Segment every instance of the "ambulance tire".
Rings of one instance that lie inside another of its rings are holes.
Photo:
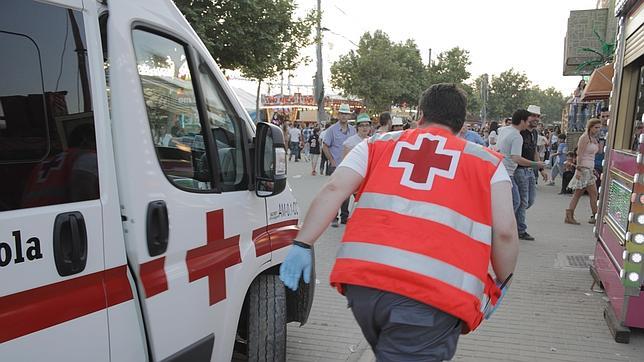
[[[286,361],[286,328],[287,320],[285,288],[277,275],[260,275],[251,285],[249,293],[248,334],[248,361]]]

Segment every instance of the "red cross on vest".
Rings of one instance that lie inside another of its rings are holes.
[[[188,251],[186,257],[186,263],[188,268],[189,278],[189,283],[205,277],[208,277],[209,295],[210,306],[226,298],[225,268],[241,263],[241,259],[239,247],[239,235],[228,238],[224,238],[224,214],[223,209],[206,213],[207,235],[206,245]]]
[[[398,142],[395,147],[389,166],[395,168],[403,168],[404,172],[400,182],[401,185],[420,190],[431,190],[434,179],[437,176],[453,179],[455,175],[460,155],[460,151],[450,150],[444,148],[447,141],[445,137],[440,136],[429,133],[423,133],[418,136],[414,144],[402,141]]]

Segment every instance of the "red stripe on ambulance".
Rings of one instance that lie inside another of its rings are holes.
[[[0,328],[0,344],[5,342],[59,324],[96,312],[132,299],[132,293],[127,275],[127,267],[123,265],[115,268],[55,283],[5,296],[0,298],[0,325],[5,327]]]
[[[146,298],[148,298],[168,290],[167,276],[164,269],[165,257],[166,256],[141,264],[139,270],[141,281],[144,287]]]
[[[299,230],[298,226],[298,219],[293,219],[273,224],[254,230],[252,236],[256,251],[256,256],[261,256],[278,249],[290,245]]]

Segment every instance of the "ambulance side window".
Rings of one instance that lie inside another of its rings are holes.
[[[87,47],[82,12],[32,1],[12,0],[2,0],[0,14],[0,70],[2,76],[0,90],[0,211],[12,210],[68,203],[99,198],[98,171],[95,134],[87,54]]]
[[[197,104],[186,48],[177,41],[140,29],[134,29],[133,39],[137,61],[137,68],[140,79],[153,141],[162,170],[170,181],[178,187],[193,191],[212,191],[212,180],[210,164]]]
[[[247,189],[247,176],[245,171],[243,142],[241,129],[238,118],[235,112],[205,61],[200,60],[199,71],[200,83],[208,117],[207,123],[212,133],[217,155],[219,183],[222,191],[233,191]]]

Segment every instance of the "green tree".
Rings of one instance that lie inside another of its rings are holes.
[[[300,50],[309,45],[312,39],[310,35],[314,17],[312,12],[303,18],[294,18],[296,5],[294,0],[258,0],[248,1],[226,0],[173,0],[200,37],[216,61],[222,68],[231,70],[240,69],[243,75],[258,81],[258,97],[262,81],[273,77],[281,72],[294,69],[302,62],[306,62],[307,58],[301,57]]]
[[[469,51],[459,47],[455,47],[446,51],[442,52],[437,56],[437,60],[429,66],[429,75],[431,84],[442,83],[450,83],[463,84],[470,78],[471,74],[468,69],[471,64]]]
[[[540,105],[542,114],[541,121],[547,124],[552,124],[560,120],[563,109],[566,104],[566,99],[561,92],[552,87],[546,88],[544,91],[537,86],[535,86],[530,89],[527,100],[527,104],[531,104]]]
[[[527,107],[528,97],[530,92],[531,84],[525,73],[516,71],[512,68],[501,73],[497,76],[492,76],[490,83],[490,91],[488,101],[488,116],[491,118],[501,118],[510,116],[517,109]]]
[[[357,50],[352,50],[333,63],[331,70],[331,85],[340,90],[346,95],[352,95],[363,99],[368,109],[374,112],[389,110],[392,103],[406,101],[415,104],[421,92],[426,86],[427,75],[418,50],[415,43],[410,40],[403,43],[392,43],[387,34],[379,29],[373,33],[365,33],[360,39]]]

